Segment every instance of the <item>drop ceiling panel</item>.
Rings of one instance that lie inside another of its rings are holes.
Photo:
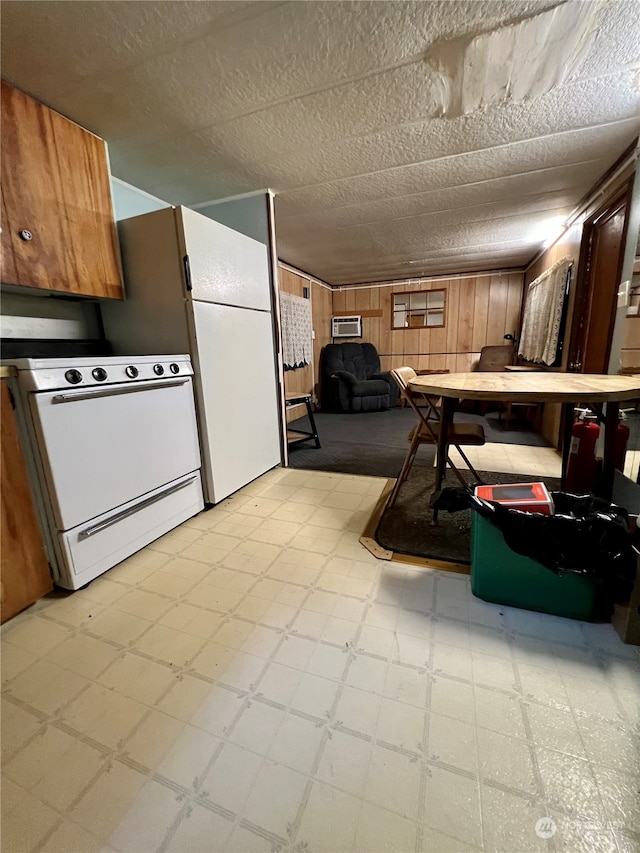
[[[277,191],[277,238],[282,258],[331,283],[455,271],[520,265],[535,255],[551,222],[566,215],[638,134],[640,29],[635,1],[558,3],[554,0],[467,0],[460,2],[173,2],[19,2],[4,0],[2,30],[3,76],[108,140],[113,174],[172,203],[192,204],[271,186]]]

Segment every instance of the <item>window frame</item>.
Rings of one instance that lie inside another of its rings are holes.
[[[446,324],[447,292],[446,288],[438,288],[430,290],[421,290],[392,292],[392,296],[390,324],[391,331],[420,331],[445,328]],[[409,324],[411,297],[423,295],[427,296],[425,309],[414,309],[425,312],[425,319],[429,311],[442,311],[442,323],[430,325],[417,325],[395,326],[395,316],[397,311],[396,302],[396,297],[407,297],[406,302],[406,311],[407,321]],[[443,302],[442,307],[429,309],[428,304],[428,295],[439,294],[443,294]]]

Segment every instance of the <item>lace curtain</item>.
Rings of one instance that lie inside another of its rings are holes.
[[[566,287],[567,275],[572,264],[571,258],[564,258],[545,271],[528,286],[518,353],[524,360],[550,365],[556,360]]]
[[[283,349],[283,361],[285,370],[292,370],[310,364],[312,360],[312,316],[310,300],[281,291],[280,297]]]

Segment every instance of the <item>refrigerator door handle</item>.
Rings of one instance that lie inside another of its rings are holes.
[[[188,254],[185,254],[183,258],[183,263],[186,289],[188,292],[192,291],[192,280],[191,276],[190,263]]]

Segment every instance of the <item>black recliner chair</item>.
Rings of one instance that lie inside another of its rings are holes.
[[[322,354],[322,409],[350,412],[376,411],[389,408],[396,405],[398,397],[397,386],[389,372],[380,373],[380,360],[375,347],[369,343],[326,344]]]

